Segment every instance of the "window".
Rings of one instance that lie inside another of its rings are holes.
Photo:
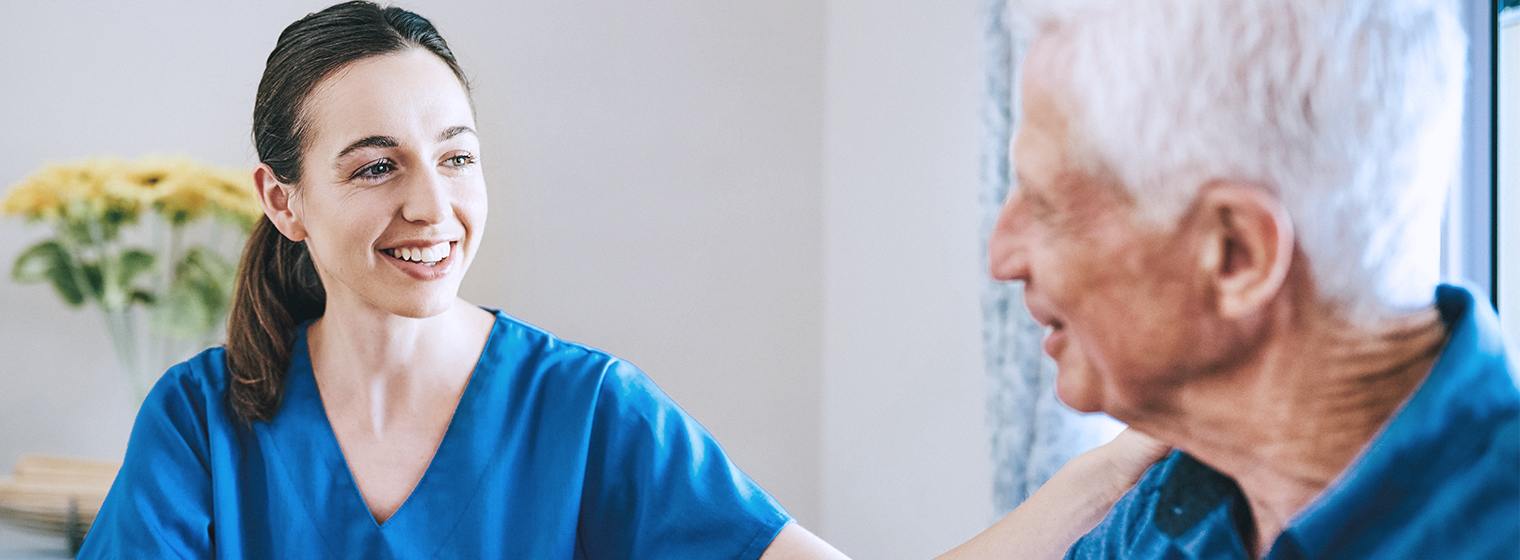
[[[1497,98],[1497,134],[1498,158],[1495,194],[1496,248],[1493,252],[1496,263],[1494,295],[1504,329],[1511,341],[1520,342],[1520,0],[1504,0],[1502,10],[1498,15],[1498,54],[1496,94]]]

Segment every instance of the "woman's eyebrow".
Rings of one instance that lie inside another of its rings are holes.
[[[439,136],[439,141],[446,141],[463,133],[467,132],[472,134],[476,134],[474,130],[467,126],[455,126],[444,130]]]
[[[400,144],[395,138],[387,136],[380,136],[370,136],[359,140],[347,146],[336,157],[341,158],[354,151],[359,149],[373,147],[395,147]]]

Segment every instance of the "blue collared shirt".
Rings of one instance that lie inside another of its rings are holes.
[[[1520,558],[1520,392],[1516,385],[1516,368],[1507,357],[1497,318],[1488,302],[1463,288],[1442,285],[1437,291],[1437,305],[1449,329],[1449,340],[1426,380],[1340,478],[1290,521],[1265,557],[1272,560],[1365,558],[1458,559]],[[1067,559],[1243,559],[1253,557],[1244,547],[1242,533],[1255,527],[1245,498],[1234,481],[1179,450],[1145,474],[1139,484],[1118,503],[1103,522],[1068,551]]]

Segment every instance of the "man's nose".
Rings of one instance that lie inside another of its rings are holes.
[[[414,174],[409,184],[401,210],[403,218],[410,222],[418,222],[426,224],[435,224],[445,221],[450,214],[451,202],[450,194],[452,186],[448,178],[435,170],[430,170],[420,174]]]
[[[995,279],[1004,281],[1019,280],[1027,280],[1030,272],[1027,245],[1029,218],[1027,210],[1018,192],[1011,193],[1001,209],[988,243],[989,259],[989,274]]]

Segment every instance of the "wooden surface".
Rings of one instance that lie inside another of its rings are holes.
[[[13,545],[0,540],[0,559],[43,557],[51,550],[46,543],[56,542],[64,557],[68,557],[70,546],[78,544],[96,515],[120,467],[120,463],[28,455],[19,460],[11,477],[0,477],[0,523],[6,530],[0,537],[19,544]]]

